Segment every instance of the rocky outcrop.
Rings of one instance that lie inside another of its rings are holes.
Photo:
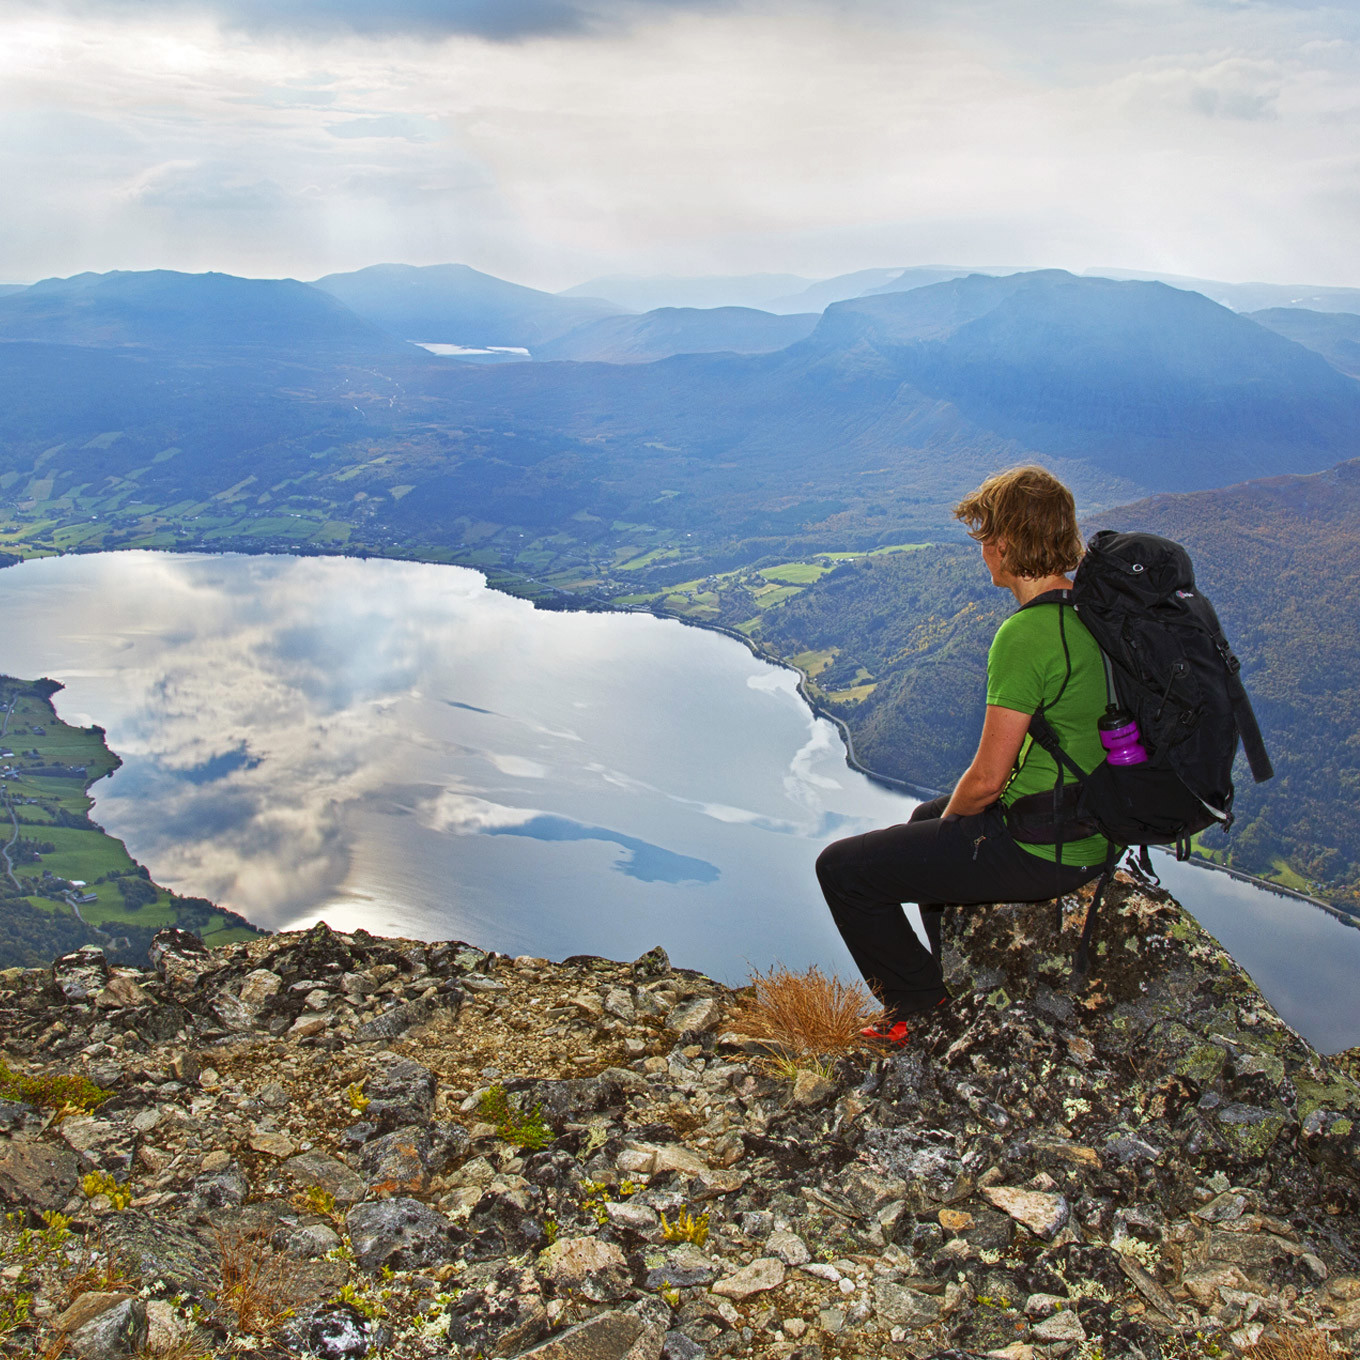
[[[35,1355],[63,1334],[72,1354],[100,1357],[194,1346],[203,1354],[669,1360],[735,1355],[807,1360],[865,1356],[1170,1357],[1239,1353],[1297,1327],[1346,1354],[1360,1333],[1360,1092],[1345,1066],[1316,1054],[1277,1017],[1234,963],[1165,894],[1120,882],[1107,909],[1090,983],[1068,977],[1081,901],[947,913],[947,972],[955,999],[895,1051],[842,1056],[813,1071],[779,1063],[733,1028],[741,996],[653,951],[634,963],[501,957],[459,942],[431,944],[314,929],[209,951],[180,931],[157,937],[153,971],[111,970],[89,949],[38,970],[0,973],[0,1032],[13,1073],[80,1073],[110,1095],[54,1105],[0,1100],[0,1196],[8,1209],[0,1299],[0,1348]]]

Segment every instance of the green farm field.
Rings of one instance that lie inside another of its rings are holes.
[[[240,917],[200,899],[185,899],[155,884],[122,843],[90,820],[90,786],[116,769],[120,762],[105,744],[102,729],[69,725],[57,717],[51,697],[61,686],[46,680],[31,682],[0,675],[0,966],[34,966],[83,943],[99,943],[114,960],[142,960],[154,932],[171,925],[191,930],[212,945],[252,938],[260,933]]]

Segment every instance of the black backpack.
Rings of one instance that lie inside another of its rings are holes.
[[[1188,857],[1192,835],[1214,824],[1226,830],[1233,821],[1232,767],[1240,739],[1257,783],[1274,774],[1234,656],[1210,601],[1197,590],[1189,554],[1179,544],[1155,535],[1102,530],[1091,539],[1069,591],[1047,592],[1026,604],[1057,603],[1073,607],[1104,654],[1110,701],[1132,712],[1149,759],[1144,763],[1120,767],[1105,761],[1088,775],[1064,752],[1041,707],[1031,720],[1030,734],[1060,768],[1049,817],[1053,833],[1025,830],[1023,812],[1011,829],[1018,839],[1056,841],[1060,860],[1062,842],[1098,831],[1112,843],[1112,852],[1093,899],[1075,964],[1084,973],[1098,905],[1120,847],[1141,846],[1143,867],[1150,870],[1148,845],[1173,845],[1180,860]],[[1063,769],[1075,776],[1076,785],[1064,785]]]

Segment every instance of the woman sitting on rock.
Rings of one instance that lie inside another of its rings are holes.
[[[1058,776],[1054,759],[1028,737],[1031,718],[1041,705],[1067,753],[1086,771],[1105,758],[1096,727],[1108,701],[1101,651],[1073,609],[1053,601],[1023,607],[1049,592],[1068,590],[1083,549],[1070,490],[1046,470],[1031,465],[992,476],[955,508],[980,547],[994,586],[1010,590],[1021,607],[996,632],[988,654],[985,719],[976,755],[950,795],[917,807],[908,823],[837,841],[825,849],[816,863],[819,882],[841,936],[869,986],[888,1013],[882,1028],[865,1033],[900,1045],[909,1037],[906,1017],[941,1006],[948,998],[939,961],[939,910],[943,905],[1045,900],[1074,890],[1102,873],[1110,845],[1099,835],[1061,841],[1058,863],[1055,844],[1020,843],[1008,829],[1005,811],[1018,797],[1052,791]],[[908,901],[920,905],[932,948],[919,941],[902,908]]]

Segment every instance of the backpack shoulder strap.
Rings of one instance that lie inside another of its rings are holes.
[[[1232,652],[1226,639],[1221,632],[1214,639],[1214,643],[1222,658],[1228,674],[1227,688],[1235,723],[1255,782],[1260,783],[1272,777],[1274,772],[1249,698],[1240,677],[1240,663]]]
[[[1019,606],[1018,612],[1043,604],[1060,604],[1073,605],[1073,591],[1069,588],[1062,588],[1044,592]]]

